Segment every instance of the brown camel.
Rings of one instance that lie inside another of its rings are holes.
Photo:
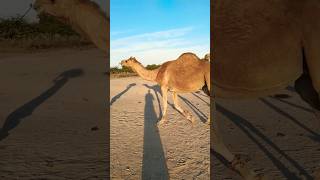
[[[285,0],[215,0],[212,4],[211,35],[215,59],[212,64],[212,75],[213,92],[216,97],[230,98],[261,97],[266,95],[270,95],[287,86],[294,82],[296,91],[299,93],[303,100],[310,104],[318,114],[320,107],[319,93],[320,87],[320,1],[316,0],[291,1]],[[242,161],[227,148],[221,137],[218,127],[217,120],[213,117],[211,132],[211,148],[225,158],[232,166],[237,171],[246,179],[260,179],[261,177],[249,169],[246,164]],[[302,174],[303,179],[310,179],[310,175]]]
[[[191,53],[185,53],[180,55],[178,59],[172,61],[168,61],[162,64],[158,69],[152,70],[148,70],[144,68],[142,64],[137,61],[134,57],[130,57],[129,59],[121,61],[121,66],[126,66],[131,68],[142,78],[146,80],[156,82],[160,85],[162,94],[163,102],[163,114],[161,119],[158,124],[161,125],[167,121],[167,96],[168,90],[173,92],[173,100],[175,108],[189,120],[193,123],[195,122],[193,118],[191,113],[181,108],[178,102],[177,93],[184,93],[193,92],[197,91],[205,86],[210,90],[210,63],[204,60],[200,60],[195,54]]]
[[[89,0],[36,0],[34,4],[34,9],[39,13],[44,13],[48,14],[57,18],[62,22],[68,24],[77,32],[84,37],[91,41],[100,49],[105,52],[109,51],[108,43],[109,45],[109,24],[110,20],[97,4]]]

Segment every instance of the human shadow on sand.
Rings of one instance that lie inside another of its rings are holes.
[[[160,91],[160,87],[159,85],[155,85],[151,86],[147,84],[143,84],[144,86],[152,90],[153,90],[154,94],[155,94],[157,99],[159,110],[159,116],[162,117],[162,115],[161,102],[158,94],[160,94],[162,97],[161,89]],[[174,105],[170,104],[168,104],[172,106]]]
[[[299,177],[293,172],[283,163],[269,150],[267,148],[264,144],[265,143],[267,144],[274,150],[278,153],[285,159],[294,167],[299,171],[300,176],[302,176],[306,179],[310,180],[313,179],[309,173],[297,162],[289,156],[283,151],[275,144],[265,135],[259,130],[253,126],[250,122],[238,115],[228,110],[222,106],[217,103],[216,104],[216,109],[229,120],[231,121],[247,135],[261,150],[272,162],[287,179],[294,180],[298,180],[302,178],[300,177]],[[256,136],[262,139],[263,143],[259,141],[256,137]],[[219,159],[222,157],[216,157]]]
[[[54,84],[54,85],[45,91],[41,94],[30,101],[26,103],[9,114],[6,119],[1,129],[0,130],[0,141],[8,137],[10,131],[17,127],[21,122],[23,119],[31,115],[38,106],[39,106],[55,94],[72,78],[78,77],[83,75],[84,73],[82,69],[72,69],[62,73],[53,80]]]
[[[169,176],[164,152],[157,124],[158,119],[153,104],[154,97],[150,92],[148,89],[148,93],[145,97],[144,120],[144,134],[143,151],[142,174],[142,180],[157,179],[169,179]]]
[[[125,90],[124,90],[112,98],[110,102],[110,106],[112,106],[112,104],[116,102],[120,97],[128,91],[129,91],[129,89],[136,85],[136,83],[132,83],[128,85]]]
[[[309,136],[310,138],[311,139],[315,141],[320,142],[320,135],[302,123],[288,113],[282,110],[274,105],[270,102],[265,99],[261,98],[260,99],[261,103],[262,102],[269,107],[278,113],[282,115],[286,118],[290,120],[297,125],[303,129],[311,134],[313,136]]]

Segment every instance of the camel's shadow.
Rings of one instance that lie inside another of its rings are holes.
[[[299,171],[301,175],[308,179],[312,178],[310,174],[306,171],[304,167],[302,166],[296,161],[288,155],[282,150],[265,135],[260,130],[256,128],[247,120],[243,118],[235,113],[228,110],[222,106],[217,103],[216,106],[217,111],[219,112],[229,120],[231,121],[241,130],[248,136],[248,138],[252,140],[259,148],[272,162],[279,170],[283,175],[285,177],[288,179],[296,180],[301,179],[290,169],[271,152],[264,144],[266,144],[270,146],[274,151],[278,153],[288,162]],[[226,162],[223,157],[219,156],[215,153],[212,154],[224,164],[226,163]],[[258,139],[260,138],[261,140]]]
[[[129,89],[136,85],[136,83],[132,83],[128,85],[125,90],[124,90],[112,98],[110,102],[110,106],[111,106],[123,95],[128,91],[129,91]]]
[[[292,158],[287,154],[277,145],[268,137],[265,134],[244,118],[229,110],[217,103],[216,104],[216,110],[224,116],[240,129],[241,131],[245,133],[250,140],[256,144],[259,148],[271,161],[279,170],[285,178],[290,179],[296,180],[301,179],[301,175],[306,179],[313,179],[309,173],[299,162]],[[294,123],[295,124],[310,134],[310,139],[320,143],[320,135],[306,125],[299,121],[294,117],[284,110],[278,107],[266,98],[260,98],[260,101],[265,105]],[[284,93],[280,95],[269,96],[270,99],[274,100],[287,105],[306,112],[310,113],[314,113],[314,110],[307,107],[302,106],[286,100],[285,99],[293,97]],[[228,162],[220,155],[212,151],[211,154],[223,164],[227,167],[229,166]],[[300,176],[297,175],[289,166],[293,167],[299,171]],[[296,93],[293,87],[290,86],[286,89],[291,92]],[[282,160],[278,159],[276,154],[281,154]],[[285,164],[284,161],[288,162],[290,164]],[[218,118],[217,120],[222,119]],[[270,148],[266,147],[269,146]]]
[[[4,139],[9,135],[9,131],[13,130],[15,128],[20,124],[23,119],[31,115],[34,111],[34,110],[48,99],[58,92],[70,79],[77,77],[82,76],[84,73],[82,69],[72,69],[62,73],[53,80],[54,84],[54,85],[44,92],[30,101],[26,103],[9,114],[6,119],[1,129],[0,130],[0,141]]]

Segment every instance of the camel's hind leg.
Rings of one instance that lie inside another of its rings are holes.
[[[216,111],[215,102],[211,102],[213,106],[214,109],[213,114],[213,120],[211,121],[210,138],[210,148],[222,156],[229,162],[231,167],[241,175],[244,179],[249,180],[258,180],[264,179],[266,178],[260,175],[262,174],[259,175],[253,171],[248,168],[246,164],[246,161],[235,155],[228,149],[222,139],[221,134],[219,131],[219,127],[216,118]]]
[[[162,96],[163,104],[163,108],[162,112],[163,112],[161,120],[158,123],[158,125],[161,125],[167,121],[167,107],[168,103],[167,102],[167,97],[168,91],[167,87],[161,87]]]
[[[192,115],[189,111],[185,110],[183,110],[180,106],[178,101],[177,94],[176,92],[173,92],[173,97],[174,107],[182,114],[190,121],[191,121],[194,125],[195,121]]]

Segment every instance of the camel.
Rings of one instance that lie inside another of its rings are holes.
[[[106,13],[101,10],[97,4],[89,0],[36,0],[33,6],[35,10],[39,13],[45,13],[55,17],[65,24],[69,24],[73,29],[81,35],[94,43],[101,50],[106,53],[109,51],[109,25],[110,19],[106,15]]]
[[[313,107],[316,115],[319,119],[320,102],[319,98],[320,88],[320,1],[315,0],[295,1],[280,0],[276,1],[262,0],[245,0],[215,0],[211,5],[211,30],[211,41],[213,48],[215,59],[212,63],[212,92],[215,97],[228,98],[256,98],[273,94],[279,90],[285,88],[293,83],[297,92],[301,97],[305,101]],[[211,123],[211,149],[224,157],[237,172],[245,179],[259,179],[263,177],[250,170],[245,162],[227,148],[221,136],[217,122],[214,117]]]
[[[210,63],[204,60],[200,60],[195,54],[191,53],[184,53],[175,60],[169,61],[164,63],[158,68],[154,70],[149,70],[145,69],[141,63],[136,60],[133,56],[126,60],[121,61],[121,65],[124,66],[129,67],[135,71],[140,77],[146,80],[158,83],[161,88],[163,107],[163,112],[161,120],[158,123],[159,126],[167,122],[167,96],[168,90],[173,92],[173,97],[174,107],[194,125],[195,121],[192,115],[189,111],[182,109],[178,101],[178,93],[182,93],[195,92],[204,87],[207,87],[210,91]]]

